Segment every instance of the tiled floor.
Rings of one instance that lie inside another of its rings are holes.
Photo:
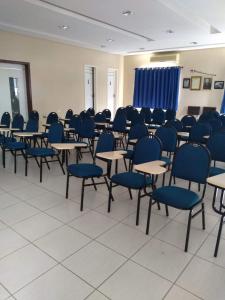
[[[201,216],[193,220],[188,254],[183,251],[186,231],[187,214],[174,209],[170,209],[170,216],[166,218],[164,207],[160,211],[154,206],[151,222],[150,235],[145,236],[146,216],[148,201],[147,197],[142,199],[139,227],[135,227],[136,207],[136,195],[134,191],[132,201],[126,189],[117,187],[114,191],[115,200],[112,204],[112,212],[107,214],[107,190],[105,186],[100,186],[97,191],[90,187],[85,190],[84,210],[81,214],[79,206],[81,181],[71,177],[69,200],[65,199],[65,186],[66,180],[57,164],[52,164],[50,171],[44,168],[43,184],[39,184],[39,171],[34,161],[29,163],[29,176],[24,178],[24,160],[20,158],[18,164],[18,172],[15,176],[12,172],[13,166],[11,157],[8,153],[7,169],[0,168],[0,300],[80,300],[84,299],[91,300],[152,300],[156,299],[173,300],[225,300],[225,233],[223,233],[218,258],[214,259],[213,255],[218,227],[218,216],[211,210],[212,189],[208,186],[206,197],[206,231],[201,230]],[[85,155],[84,160],[90,160],[89,156]],[[119,167],[124,167],[122,162]],[[71,154],[70,160],[74,159]],[[179,184],[184,185],[180,180]]]

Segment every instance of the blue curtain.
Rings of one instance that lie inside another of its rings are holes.
[[[180,67],[170,67],[166,68],[139,68],[135,69],[135,81],[134,88],[133,105],[136,107],[142,107],[157,108],[177,110],[178,102],[179,87],[180,71]]]
[[[225,112],[225,92],[224,90],[224,94],[221,106],[220,112],[224,114]]]

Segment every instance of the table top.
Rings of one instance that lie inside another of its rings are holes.
[[[69,128],[71,127],[67,128],[64,128],[64,131],[67,132],[71,131],[75,131],[75,128]]]
[[[177,135],[181,136],[182,137],[189,137],[189,132],[185,132],[181,131],[176,133],[178,134]]]
[[[51,144],[51,148],[52,147],[57,150],[72,150],[76,148],[88,147],[87,146],[87,144],[85,143],[80,143],[76,142],[78,143],[74,142],[76,143],[55,143]]]
[[[123,158],[123,154],[125,154],[128,152],[123,150],[118,150],[116,151],[104,152],[98,153],[95,155],[99,158],[101,158],[109,160],[116,160],[121,159]]]
[[[123,134],[122,133],[114,132],[113,131],[114,138],[117,139],[122,139],[123,138]]]
[[[17,132],[13,134],[14,136],[21,137],[31,137],[41,135],[43,134],[40,132]]]
[[[48,127],[52,124],[45,123],[47,124],[42,124],[42,126],[47,127]]]
[[[18,128],[0,128],[0,132],[5,132],[16,131],[20,131],[20,129]]]
[[[207,135],[203,136],[203,138],[208,139],[210,138],[210,135]]]
[[[164,161],[156,160],[157,161],[153,161],[137,165],[134,165],[134,169],[137,171],[142,172],[147,174],[158,175],[165,173],[168,170],[162,166],[166,165]]]
[[[155,133],[157,129],[155,128],[150,129],[152,128],[148,129],[148,132],[154,134],[155,134]]]
[[[223,173],[221,174],[207,178],[207,183],[216,187],[223,189],[225,189],[225,173]]]
[[[70,121],[70,119],[68,118],[59,118],[59,120],[64,121]]]
[[[105,126],[105,127],[109,126],[109,123],[103,122],[95,122],[95,125],[101,126]]]
[[[8,127],[4,124],[1,124],[0,122],[0,126],[4,127]]]

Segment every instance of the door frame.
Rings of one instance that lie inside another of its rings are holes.
[[[120,71],[116,68],[108,68],[107,71],[107,107],[108,105],[108,76],[109,72],[115,72],[116,74],[116,82],[115,80],[116,88],[116,96],[114,106],[114,113],[116,112],[118,105],[118,100],[119,84],[119,80],[118,76],[119,72],[117,71]]]
[[[85,71],[86,67],[89,67],[94,68],[94,77],[93,88],[94,94],[93,105],[94,110],[96,106],[96,102],[95,104],[97,98],[96,97],[97,90],[96,85],[97,69],[95,65],[87,64],[85,64],[84,67],[84,107],[86,107],[85,91]]]
[[[30,63],[29,62],[17,61],[10,60],[0,59],[0,63],[5,63],[12,64],[23,65],[24,67],[25,72],[26,90],[27,97],[28,113],[32,111],[33,110],[32,99],[31,79]]]

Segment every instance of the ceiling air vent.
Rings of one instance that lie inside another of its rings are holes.
[[[151,56],[150,57],[150,63],[165,62],[178,62],[179,54],[176,52],[165,52],[163,53],[156,53]]]

